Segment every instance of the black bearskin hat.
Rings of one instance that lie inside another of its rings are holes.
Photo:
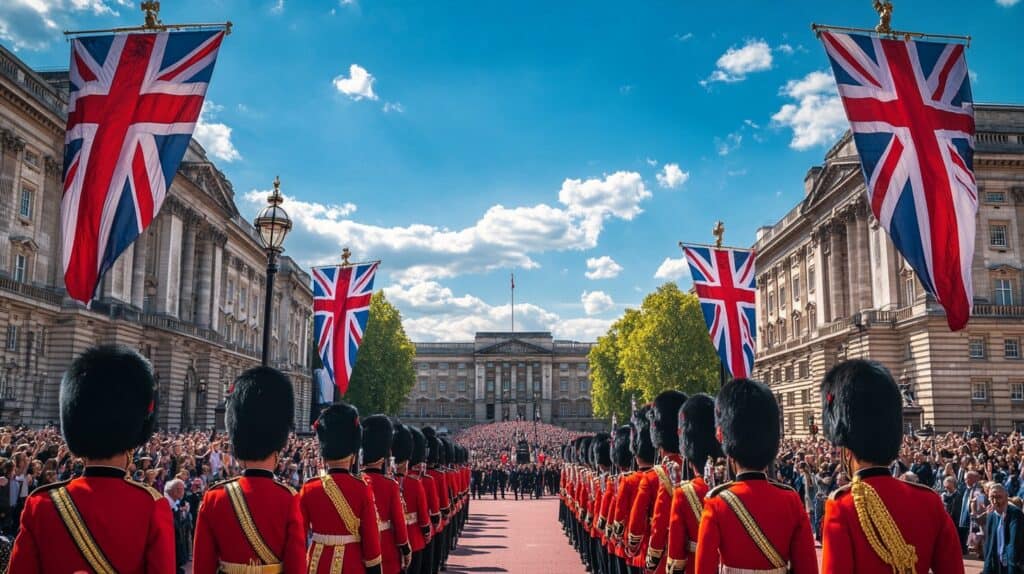
[[[426,440],[426,462],[430,465],[434,465],[439,464],[442,445],[436,434],[436,432],[432,427],[426,426],[422,430]]]
[[[394,428],[390,419],[384,415],[376,414],[362,419],[363,434],[362,447],[364,463],[371,463],[390,456],[393,439]]]
[[[124,346],[106,345],[88,349],[75,358],[61,380],[59,399],[62,434],[71,452],[80,457],[102,459],[130,450],[148,441],[154,431],[156,383],[150,363],[136,351]]]
[[[426,439],[423,433],[420,429],[411,426],[407,426],[412,436],[413,445],[409,461],[411,465],[417,465],[425,462],[427,452]]]
[[[455,457],[455,444],[450,439],[446,437],[442,437],[442,443],[444,448],[445,458],[445,463],[452,464],[456,462]]]
[[[611,454],[611,444],[610,446],[611,437],[609,433],[604,432],[600,432],[594,435],[592,442],[593,460],[595,461],[595,465],[609,467],[612,465]]]
[[[393,433],[392,451],[396,464],[399,464],[410,460],[414,447],[414,441],[412,433],[406,425],[395,422]]]
[[[632,428],[630,425],[623,425],[615,429],[612,447],[612,457],[615,465],[621,469],[630,467],[632,460],[632,455],[630,447]]]
[[[697,468],[698,472],[702,472],[708,458],[716,459],[722,455],[721,446],[716,437],[715,422],[715,407],[714,400],[706,394],[701,393],[691,396],[680,408],[678,412],[678,425],[680,432],[681,451],[684,457]]]
[[[246,370],[235,379],[226,400],[226,425],[236,457],[241,460],[255,461],[264,459],[285,447],[294,424],[294,394],[291,382],[285,374],[273,368],[262,366]]]
[[[589,436],[585,436],[581,438],[579,445],[579,454],[581,463],[588,466],[592,465],[590,446],[593,439]]]
[[[823,413],[822,420],[825,437],[836,446],[846,447],[860,460],[885,466],[897,457],[902,438],[903,400],[898,387],[888,370],[879,363],[865,360],[849,360],[834,366],[826,375],[821,386]]]
[[[651,438],[654,446],[670,453],[676,453],[680,452],[678,430],[678,414],[680,407],[687,401],[687,395],[677,390],[668,390],[659,394],[655,399],[649,415],[652,424],[651,431]]]
[[[321,456],[326,460],[340,460],[358,452],[362,443],[362,428],[359,421],[358,410],[353,406],[343,403],[335,403],[324,409],[313,425],[319,441]]]
[[[776,456],[779,448],[780,434],[779,408],[775,397],[765,384],[747,379],[735,379],[722,386],[716,400],[716,424],[722,435],[722,446],[725,454],[732,458],[741,466],[748,469],[764,469]]]
[[[656,451],[651,439],[651,425],[648,415],[651,409],[651,405],[644,405],[637,413],[635,419],[635,426],[631,444],[631,452],[637,459],[649,463],[653,463],[656,455]]]

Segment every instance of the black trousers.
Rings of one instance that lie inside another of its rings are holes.
[[[419,573],[422,574],[433,574],[436,572],[434,568],[434,549],[437,537],[436,534],[420,553],[421,555],[421,561]]]
[[[421,572],[423,555],[424,551],[422,550],[413,553],[411,558],[410,565],[406,571],[410,574],[420,574]]]

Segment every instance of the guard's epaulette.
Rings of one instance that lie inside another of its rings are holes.
[[[304,484],[308,484],[308,483],[316,481],[320,481],[322,477],[319,475],[308,478],[304,482]]]
[[[717,495],[721,492],[730,488],[736,484],[734,481],[730,481],[721,484],[715,487],[709,491],[705,497],[707,500]]]
[[[274,483],[286,489],[293,496],[297,494],[297,490],[290,485],[280,480],[274,479]]]
[[[940,496],[939,493],[934,490],[926,485],[916,482],[904,481],[905,484],[918,488],[925,490],[937,496]]]
[[[239,480],[240,477],[235,477],[227,479],[215,483],[208,488],[208,491],[216,489],[223,487],[232,482]]]
[[[829,495],[828,499],[833,501],[837,500],[839,496],[851,490],[853,484],[846,484],[832,491]]]
[[[69,480],[60,481],[40,486],[32,490],[29,496],[34,496],[44,494],[49,491],[66,485],[71,482],[72,479],[67,479]]]
[[[796,492],[796,490],[790,486],[782,482],[773,479],[769,479],[768,482],[774,486],[778,488],[791,491]]]
[[[144,490],[152,497],[154,501],[162,499],[163,495],[156,489],[144,483],[133,480],[126,475],[124,479],[126,483]]]

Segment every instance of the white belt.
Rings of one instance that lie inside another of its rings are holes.
[[[723,565],[720,570],[720,574],[787,574],[789,570],[788,566],[779,568],[767,569],[752,569],[731,567]]]
[[[361,542],[361,537],[358,535],[332,535],[316,533],[312,533],[312,541],[323,545],[332,546],[344,546],[350,544]]]
[[[391,529],[392,525],[391,521],[379,521],[378,524],[378,528],[380,532],[386,531]]]
[[[696,553],[697,549],[697,542],[695,541],[689,541],[687,544],[687,550],[692,553]]]
[[[417,523],[418,519],[418,512],[414,512],[410,513],[405,513],[405,523],[408,525],[412,525]]]

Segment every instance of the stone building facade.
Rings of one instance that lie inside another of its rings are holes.
[[[402,411],[402,419],[417,424],[430,424],[454,431],[477,424],[508,420],[539,421],[580,430],[605,430],[609,423],[592,417],[591,390],[587,355],[593,343],[554,340],[549,332],[479,332],[473,342],[417,343],[414,364],[417,380]]]
[[[159,379],[159,426],[164,429],[209,428],[221,423],[217,415],[229,383],[242,370],[259,364],[262,341],[266,255],[252,225],[237,211],[232,186],[195,141],[191,143],[158,216],[143,235],[119,257],[105,276],[89,309],[64,296],[59,223],[67,80],[59,74],[38,75],[0,45],[0,329],[0,424],[43,425],[57,420],[59,379],[74,355],[95,343],[121,343],[140,350],[152,361]],[[305,420],[312,395],[308,346],[312,312],[310,277],[289,258],[283,256],[275,283],[271,357],[273,365],[287,372],[295,383],[297,420]]]
[[[760,229],[754,247],[758,255],[757,352],[754,376],[772,386],[782,406],[785,432],[790,436],[806,435],[821,411],[818,385],[831,365],[846,358],[872,358],[888,366],[904,391],[907,429],[931,423],[940,431],[974,428],[1007,431],[1024,425],[1024,290],[1024,106],[977,105],[974,167],[980,196],[973,272],[975,310],[966,330],[950,332],[942,308],[928,295],[871,214],[857,152],[849,133],[827,152],[823,165],[812,167],[805,178],[805,198],[775,225]]]

